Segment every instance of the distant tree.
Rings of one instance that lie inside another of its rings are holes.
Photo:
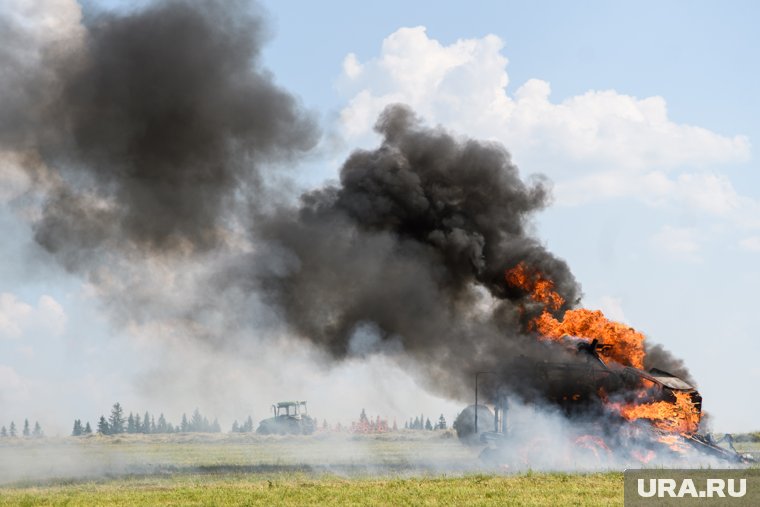
[[[124,432],[125,419],[123,415],[123,410],[120,404],[118,402],[113,405],[111,413],[108,421],[110,434],[118,434]]]
[[[444,430],[448,429],[447,428],[447,424],[443,414],[441,414],[438,421],[437,425],[437,429]]]
[[[4,438],[8,436],[8,434],[7,430],[5,426],[2,426],[2,428],[0,428],[0,437]]]
[[[399,430],[398,429],[397,423],[395,417],[394,419],[392,428],[393,429],[391,430],[395,432]]]
[[[44,436],[43,433],[42,429],[38,421],[35,421],[35,422],[32,434],[34,438],[40,438]]]
[[[243,431],[246,432],[253,432],[253,421],[251,416],[249,415],[244,425]]]
[[[421,427],[420,419],[417,417],[416,416],[413,425],[413,429],[420,429]]]
[[[368,425],[369,423],[364,407],[362,410],[360,414],[359,422],[360,426],[361,424]]]
[[[92,430],[91,426],[89,422],[87,422],[83,432],[84,435],[90,435],[92,434]]]
[[[172,423],[168,423],[166,429],[166,433],[173,433],[178,432],[178,428],[175,428]]]
[[[157,428],[156,424],[155,419],[152,415],[151,417],[150,428],[150,433],[154,434],[157,433]]]
[[[433,430],[433,427],[429,418],[426,421],[425,425],[425,429],[428,430]]]
[[[135,419],[132,413],[133,412],[130,412],[127,419],[127,427],[126,431],[131,434],[136,432]]]
[[[83,431],[82,428],[81,421],[78,419],[74,421],[74,423],[72,432],[71,436],[81,436]]]
[[[326,431],[328,428],[329,427],[327,422],[326,419],[323,419],[323,422],[322,429]]]
[[[98,432],[102,435],[107,435],[111,434],[111,429],[108,422],[105,417],[101,414],[98,424]]]
[[[168,427],[167,422],[163,414],[164,413],[161,413],[158,420],[157,428],[157,432],[160,433],[167,433],[168,431]]]
[[[24,422],[23,430],[22,431],[22,435],[26,438],[28,438],[30,435],[30,428],[28,419],[25,419]]]
[[[221,427],[219,422],[217,418],[216,417],[211,425],[210,431],[216,433],[220,433],[221,431]]]
[[[232,433],[235,433],[240,432],[240,428],[238,423],[237,420],[235,420],[232,425],[231,430]]]
[[[181,425],[180,428],[181,432],[188,432],[189,430],[189,425],[186,414],[183,413],[181,421]]]
[[[151,427],[151,423],[149,413],[146,411],[144,415],[142,425],[141,423],[140,431],[145,434],[150,433]]]
[[[17,433],[15,422],[12,421],[10,424],[9,431],[9,436],[12,437],[16,437]]]
[[[404,428],[405,429],[409,429],[409,423],[405,421]]]
[[[203,423],[203,418],[197,407],[193,413],[190,420],[189,427],[189,431],[200,432],[204,430]]]

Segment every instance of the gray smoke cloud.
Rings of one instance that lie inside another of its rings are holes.
[[[82,42],[57,53],[46,47],[38,67],[22,68],[24,38],[20,27],[5,27],[10,43],[0,56],[10,69],[3,79],[13,85],[10,92],[4,85],[0,142],[17,150],[22,136],[25,148],[38,154],[36,160],[56,169],[42,212],[34,227],[36,241],[72,268],[81,263],[83,252],[131,247],[153,251],[205,251],[222,242],[237,204],[258,205],[263,198],[260,166],[291,161],[314,146],[319,135],[316,123],[292,95],[275,85],[272,75],[260,66],[260,52],[266,33],[262,19],[250,2],[188,2],[165,0],[130,13],[100,13],[88,22]],[[30,174],[38,169],[40,164],[29,164]]]

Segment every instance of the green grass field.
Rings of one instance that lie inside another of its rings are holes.
[[[372,478],[361,477],[343,478],[332,475],[316,476],[299,473],[250,473],[236,474],[183,474],[167,477],[159,476],[36,486],[7,487],[0,490],[0,505],[84,505],[169,505],[180,506],[205,505],[493,505],[623,505],[622,473],[578,475],[530,473],[510,476],[468,475],[461,477]]]
[[[254,435],[216,435],[196,434],[71,438],[7,441],[0,444],[0,505],[334,505],[545,505],[549,503],[568,505],[622,505],[622,473],[572,475],[526,472],[516,474],[484,468],[477,457],[479,450],[464,446],[449,432],[405,432],[391,435],[361,436],[325,434],[306,437],[261,437]]]
[[[13,439],[0,442],[0,505],[334,505],[623,505],[623,476],[621,472],[563,474],[484,468],[478,457],[479,449],[462,445],[451,433],[422,431],[370,436],[331,434],[297,437],[260,436],[245,434],[124,435],[115,437],[53,438],[38,440]],[[759,444],[741,444],[740,451],[757,451]]]

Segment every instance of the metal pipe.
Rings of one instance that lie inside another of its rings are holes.
[[[476,372],[475,377],[475,434],[479,433],[478,428],[478,375],[483,374],[494,373],[490,371],[479,371],[481,372]]]

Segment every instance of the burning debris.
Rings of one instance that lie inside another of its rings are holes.
[[[535,308],[529,311],[528,306],[539,304],[540,314],[526,319],[526,327],[534,332],[537,340],[547,340],[572,349],[585,359],[586,363],[558,363],[546,362],[530,366],[545,382],[546,401],[555,405],[570,419],[576,423],[575,430],[581,433],[573,439],[580,453],[592,456],[599,464],[620,461],[647,464],[656,458],[679,459],[693,459],[696,452],[737,463],[746,462],[749,458],[739,455],[732,446],[720,446],[708,435],[699,435],[702,398],[692,385],[674,375],[659,369],[642,370],[645,359],[644,336],[632,328],[609,320],[599,311],[580,309],[569,310],[559,319],[548,313],[559,308],[564,301],[553,289],[553,283],[538,272],[521,263],[506,272],[506,283],[525,291],[528,299],[521,311],[522,315],[535,314]],[[496,399],[493,432],[483,432],[482,441],[492,444],[484,450],[483,459],[496,462],[511,458],[500,451],[509,435],[507,390],[503,389]],[[465,440],[472,441],[471,430],[460,434]]]

